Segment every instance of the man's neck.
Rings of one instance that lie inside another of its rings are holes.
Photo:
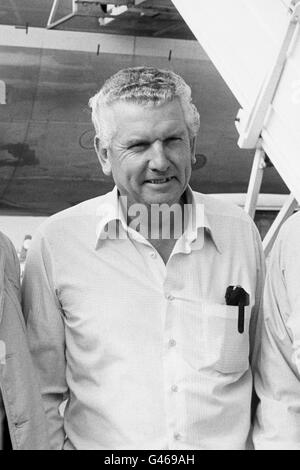
[[[149,240],[156,240],[162,243],[165,241],[176,240],[181,237],[187,226],[188,220],[188,215],[185,209],[186,200],[186,196],[184,192],[179,202],[172,204],[159,204],[143,205],[137,206],[136,204],[127,206],[127,225],[135,230]],[[141,208],[135,212],[137,207]],[[134,207],[134,211],[130,210]]]
[[[135,230],[151,243],[158,252],[166,264],[178,239],[183,235],[188,223],[188,213],[185,209],[186,203],[186,194],[184,193],[178,203],[170,205],[164,204],[141,205],[141,210],[136,214],[131,211],[132,206],[127,207],[127,225]]]

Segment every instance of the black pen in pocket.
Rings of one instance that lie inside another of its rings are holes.
[[[245,307],[250,305],[250,297],[248,293],[240,286],[229,286],[226,291],[225,298],[227,306],[238,306],[238,332],[243,335],[244,332],[245,316]]]

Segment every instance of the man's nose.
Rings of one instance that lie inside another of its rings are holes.
[[[151,151],[151,155],[149,164],[149,168],[154,171],[165,172],[167,171],[170,165],[169,161],[166,155],[163,143],[160,141],[156,141],[152,146]]]

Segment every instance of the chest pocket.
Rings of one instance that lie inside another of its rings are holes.
[[[224,305],[203,303],[203,325],[205,334],[203,336],[205,344],[204,345],[205,360],[211,367],[219,372],[226,374],[231,373],[241,373],[246,371],[249,366],[249,328],[251,307],[245,307],[245,312],[244,333],[238,333],[238,316],[239,310],[237,306],[230,306]]]

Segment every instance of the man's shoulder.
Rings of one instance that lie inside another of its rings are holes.
[[[204,204],[205,212],[208,216],[213,218],[222,220],[224,223],[227,219],[228,223],[230,223],[234,220],[239,221],[243,224],[252,225],[254,224],[253,220],[249,216],[243,209],[236,205],[222,200],[221,197],[208,195],[193,191],[195,199],[197,203]]]
[[[10,240],[4,233],[0,232],[0,247],[1,251],[3,251],[7,253],[11,253],[14,249],[11,241]]]
[[[59,212],[51,216],[42,223],[39,228],[39,232],[46,232],[50,230],[55,229],[59,227],[66,227],[70,224],[73,225],[75,221],[77,227],[86,220],[89,221],[96,218],[100,208],[105,204],[108,198],[111,193],[106,193],[105,195],[99,196],[82,202],[72,207]]]

